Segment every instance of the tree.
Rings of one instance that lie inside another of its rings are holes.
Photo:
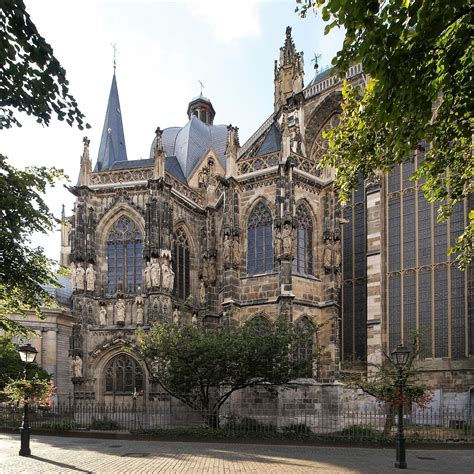
[[[401,390],[398,384],[399,376],[399,370],[390,356],[383,351],[383,362],[380,364],[369,364],[369,370],[361,374],[347,373],[342,377],[348,388],[359,389],[365,393],[374,397],[379,402],[387,407],[387,415],[384,432],[389,435],[394,422],[395,408],[402,404],[405,406],[417,405],[421,408],[427,407],[430,403],[432,399],[432,393],[429,386],[419,382],[419,374],[423,371],[419,368],[415,367],[415,362],[421,353],[420,342],[420,334],[414,333],[411,338],[410,344],[411,350],[409,358],[406,364],[402,369],[403,389]]]
[[[10,165],[5,156],[0,155],[0,330],[25,334],[26,329],[6,317],[10,314],[31,310],[39,315],[41,306],[53,303],[51,297],[44,289],[44,285],[57,284],[53,271],[53,262],[46,257],[41,247],[30,248],[30,238],[33,232],[46,233],[53,230],[53,226],[57,221],[49,210],[43,198],[46,189],[64,176],[62,171],[56,168],[32,167],[22,171]],[[19,111],[35,116],[40,124],[49,125],[52,115],[81,129],[90,125],[84,123],[84,116],[77,107],[77,103],[70,94],[64,70],[54,56],[52,48],[38,32],[29,15],[22,0],[0,0],[0,129],[21,125],[13,111]]]
[[[152,369],[152,373],[163,389],[189,407],[203,414],[210,426],[217,427],[219,409],[234,391],[251,386],[262,385],[269,389],[269,384],[284,384],[302,373],[306,373],[312,365],[313,357],[298,360],[293,357],[294,346],[307,337],[309,332],[290,327],[281,317],[275,323],[257,318],[241,326],[232,325],[206,329],[198,327],[178,324],[170,325],[155,324],[149,332],[139,331],[139,345],[142,356]]]
[[[44,287],[48,285],[58,286],[54,273],[54,262],[46,257],[42,248],[31,248],[30,243],[31,235],[35,232],[46,233],[53,230],[53,225],[57,222],[44,201],[43,196],[48,186],[53,186],[56,180],[64,175],[62,171],[55,168],[33,167],[21,171],[8,164],[6,158],[0,154],[0,329],[10,333],[25,334],[26,330],[18,323],[9,319],[8,315],[32,311],[41,316],[41,307],[54,305],[54,300]]]
[[[470,197],[473,189],[474,163],[472,156],[473,97],[472,88],[474,49],[471,35],[474,21],[472,5],[464,0],[396,0],[390,1],[368,0],[297,0],[297,9],[303,17],[310,10],[321,10],[323,20],[328,22],[325,33],[336,27],[346,31],[342,49],[332,61],[341,76],[352,63],[361,62],[369,79],[363,91],[345,83],[343,89],[342,115],[339,126],[328,133],[330,150],[322,162],[322,166],[333,166],[336,171],[336,181],[342,201],[347,201],[351,190],[357,187],[360,176],[370,177],[379,172],[389,172],[396,164],[413,159],[415,149],[425,156],[423,161],[411,178],[423,182],[422,188],[427,201],[438,203],[438,220],[444,220],[451,214],[456,203]],[[450,252],[458,253],[456,259],[460,269],[466,269],[474,254],[474,211],[470,211],[467,227]]]
[[[0,392],[3,392],[4,388],[10,383],[15,380],[19,380],[24,376],[25,365],[21,360],[16,347],[9,337],[5,336],[0,336],[0,365],[2,369],[0,373]],[[49,374],[35,363],[32,364],[28,364],[27,368],[26,379],[31,379],[35,378],[49,382],[52,376]]]
[[[84,126],[84,116],[77,107],[75,99],[69,92],[69,87],[65,71],[53,53],[53,49],[39,33],[26,10],[23,0],[0,0],[0,129],[9,128],[14,125],[22,126],[14,114],[14,109],[36,117],[39,124],[48,125],[53,114],[60,120],[65,120],[70,125],[76,124],[81,130]]]

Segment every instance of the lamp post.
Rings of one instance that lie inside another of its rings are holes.
[[[31,455],[30,442],[30,429],[28,415],[28,401],[26,398],[24,401],[24,412],[23,417],[22,424],[20,428],[21,438],[21,445],[19,453],[20,456],[27,456]],[[27,376],[27,370],[28,364],[33,363],[37,355],[37,351],[30,343],[20,346],[17,350],[22,360],[25,364],[25,381]]]
[[[401,469],[407,469],[405,446],[403,411],[404,405],[403,397],[405,380],[405,375],[403,372],[409,358],[410,350],[401,344],[399,344],[391,354],[393,362],[398,371],[397,386],[399,390],[398,419],[398,427],[396,439],[396,458],[395,467]]]

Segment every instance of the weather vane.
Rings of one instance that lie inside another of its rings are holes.
[[[319,65],[318,61],[321,57],[321,54],[316,54],[315,52],[314,57],[311,61],[314,62],[314,69],[317,71],[319,67]]]
[[[201,89],[200,94],[202,97],[202,92],[204,87],[203,83],[200,79],[198,82],[199,82]]]
[[[115,72],[116,69],[116,58],[118,51],[117,47],[115,42],[110,44],[112,46],[114,53],[113,66]]]

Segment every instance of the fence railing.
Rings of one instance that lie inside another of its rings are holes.
[[[221,409],[219,413],[194,411],[184,406],[166,406],[152,405],[144,407],[137,407],[136,403],[112,404],[104,404],[91,402],[75,402],[55,405],[47,409],[34,406],[30,407],[30,424],[33,429],[40,429],[73,431],[80,430],[125,432],[145,434],[196,435],[194,436],[257,437],[323,439],[347,441],[371,441],[380,442],[393,440],[396,432],[396,418],[384,409],[361,411],[346,410],[324,411],[293,410],[284,415],[262,410],[233,411],[227,408]],[[418,409],[404,415],[405,434],[408,440],[417,441],[440,442],[455,441],[474,442],[474,411],[465,410],[429,409]],[[0,429],[20,427],[23,410],[22,407],[15,407],[4,403],[0,408]]]

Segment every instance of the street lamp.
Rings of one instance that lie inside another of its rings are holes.
[[[403,410],[404,406],[403,398],[405,378],[403,371],[409,359],[410,350],[401,344],[399,344],[391,354],[393,362],[398,371],[397,384],[399,390],[398,419],[398,427],[396,439],[396,460],[395,467],[401,469],[407,469],[405,447],[405,440],[403,426],[404,421],[403,418]]]
[[[28,415],[28,401],[26,398],[24,401],[24,412],[23,416],[22,425],[20,428],[21,438],[21,445],[19,453],[20,456],[27,456],[31,455],[30,442],[30,429]],[[21,359],[25,364],[25,381],[27,376],[27,370],[28,364],[33,363],[37,355],[37,351],[30,343],[20,346],[17,350],[19,354]]]

